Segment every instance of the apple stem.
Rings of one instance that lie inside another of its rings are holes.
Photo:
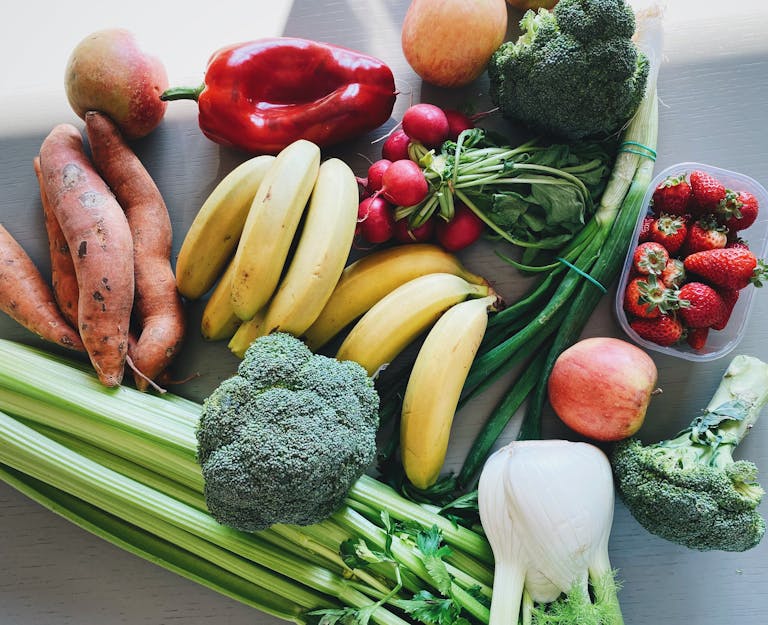
[[[197,100],[205,85],[201,85],[198,87],[177,87],[169,88],[160,95],[160,99],[164,101],[169,101],[187,99]]]

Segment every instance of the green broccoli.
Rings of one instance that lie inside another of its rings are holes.
[[[314,354],[299,340],[286,333],[276,333],[256,340],[246,352],[236,375],[222,382],[205,401],[197,432],[198,456],[205,483],[205,498],[210,513],[221,523],[246,531],[263,529],[277,523],[305,525],[321,521],[340,507],[350,488],[375,459],[379,398],[371,379],[359,364]]]
[[[768,365],[753,357],[739,356],[733,359],[707,409],[685,430],[672,439],[645,446],[635,439],[629,439],[618,444],[611,455],[618,493],[633,515],[647,530],[666,539],[696,550],[744,551],[757,545],[765,534],[766,525],[757,508],[764,493],[757,481],[757,467],[750,461],[733,459],[733,451],[758,419],[761,408],[768,400]]]
[[[516,42],[505,42],[493,55],[488,66],[491,98],[505,117],[525,124],[539,132],[569,139],[610,136],[619,130],[636,111],[644,94],[649,70],[648,60],[631,39],[635,29],[635,17],[632,9],[621,0],[560,0],[553,10],[527,11],[520,23],[522,33]]]

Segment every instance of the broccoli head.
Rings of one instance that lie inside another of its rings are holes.
[[[757,545],[765,534],[766,525],[758,510],[764,492],[757,481],[757,467],[750,461],[733,459],[733,451],[756,421],[762,407],[768,400],[768,365],[754,358],[738,355],[728,368],[716,393],[706,410],[685,430],[672,439],[644,446],[636,438],[623,441],[616,446],[611,457],[618,492],[632,514],[647,530],[668,540],[698,550],[744,551]]]
[[[275,333],[256,340],[246,352],[236,375],[222,382],[205,401],[197,432],[198,456],[204,478],[206,504],[211,514],[221,523],[246,531],[263,529],[277,523],[305,525],[320,521],[340,507],[349,489],[375,459],[379,398],[371,379],[359,364],[314,354],[299,340],[286,333]]]
[[[636,27],[633,10],[621,0],[560,0],[553,10],[527,11],[520,23],[522,33],[516,42],[505,42],[493,55],[488,66],[491,98],[505,117],[525,124],[539,132],[569,139],[608,136],[619,130],[636,111],[644,95],[649,69],[648,59],[637,48],[631,38]]]

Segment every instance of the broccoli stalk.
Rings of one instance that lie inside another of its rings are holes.
[[[733,452],[754,425],[768,399],[768,365],[755,358],[741,355],[734,358],[706,409],[687,428],[671,439],[644,446],[637,439],[630,439],[617,445],[611,458],[619,494],[636,519],[650,532],[693,549],[705,550],[744,551],[757,545],[764,535],[766,526],[757,509],[765,492],[757,481],[757,468],[753,462],[734,459]]]
[[[522,33],[518,40],[504,43],[493,55],[488,66],[491,97],[504,116],[527,125],[539,132],[571,139],[615,134],[636,111],[644,95],[649,71],[648,59],[637,48],[631,38],[635,29],[635,18],[631,8],[622,0],[560,0],[553,10],[527,11],[520,24]]]

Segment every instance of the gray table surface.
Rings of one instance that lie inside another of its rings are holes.
[[[250,625],[274,620],[106,544],[31,502],[4,484],[0,484],[0,625],[129,624]],[[768,98],[768,11],[759,1],[738,3],[739,15],[727,16],[723,4],[680,0],[671,7],[659,91],[661,106],[658,170],[679,161],[699,161],[745,173],[768,185],[768,119],[766,105]],[[612,561],[625,583],[620,596],[627,624],[764,625],[768,620],[768,542],[742,554],[692,552],[647,534],[618,501],[610,546]],[[422,85],[405,63],[399,44],[399,27],[407,7],[407,0],[326,0],[319,2],[296,0],[288,17],[284,33],[329,41],[378,55],[394,68],[400,91],[394,120],[413,100],[455,105],[488,101],[484,79],[462,90],[446,91]],[[176,251],[198,207],[216,183],[246,156],[214,145],[199,134],[191,105],[179,104],[156,132],[135,146],[164,194],[172,215]],[[0,137],[1,219],[44,270],[48,270],[39,201],[31,161],[45,135],[55,123],[71,119],[52,118],[22,132],[3,132]],[[730,358],[696,364],[653,353],[664,394],[655,398],[640,436],[652,440],[669,436],[687,423],[706,404]],[[233,370],[236,361],[221,344],[204,344],[194,332],[202,308],[198,303],[190,308],[192,334],[177,366],[177,374],[200,372],[200,377],[177,390],[181,394],[198,400]],[[456,420],[446,468],[458,467],[464,450],[503,387],[505,380],[462,411]],[[491,245],[480,245],[463,255],[467,265],[489,277],[509,300],[525,288],[518,275],[493,255]],[[759,292],[744,342],[734,351],[768,359],[768,296]],[[369,142],[394,124],[392,120],[384,129],[364,139],[324,153],[341,155],[362,174],[367,158],[376,158],[378,147]],[[768,468],[768,423],[759,423],[737,453]],[[596,309],[584,335],[622,335],[611,313],[612,293]],[[34,337],[2,315],[0,337],[36,344]],[[549,437],[574,437],[547,411],[545,433]],[[505,433],[502,442],[513,439],[519,415]],[[6,118],[3,129],[13,126]]]

